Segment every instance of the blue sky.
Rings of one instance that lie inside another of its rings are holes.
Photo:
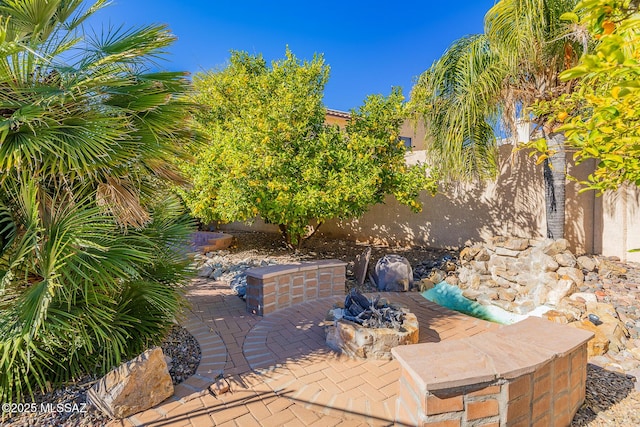
[[[331,68],[330,80],[326,87],[324,103],[330,108],[347,111],[360,105],[368,94],[388,94],[393,86],[401,86],[405,95],[409,94],[414,78],[431,65],[455,39],[467,34],[482,32],[484,14],[494,4],[494,0],[424,1],[413,0],[392,2],[327,0],[310,2],[302,0],[263,1],[170,0],[113,0],[112,4],[98,13],[91,25],[135,26],[151,24],[167,24],[178,40],[161,66],[167,70],[196,72],[224,66],[229,57],[229,50],[242,50],[252,53],[260,53],[269,61],[283,57],[287,45],[298,58],[311,59],[314,53],[321,53]]]

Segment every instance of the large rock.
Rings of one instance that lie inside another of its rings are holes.
[[[576,283],[571,279],[562,278],[553,285],[548,290],[546,298],[545,303],[552,306],[557,306],[564,297],[572,293],[577,291]]]
[[[413,277],[412,267],[407,259],[398,255],[390,254],[380,258],[375,267],[377,279],[377,286],[379,291],[407,291],[412,283]]]
[[[559,264],[555,261],[553,257],[539,250],[532,252],[529,258],[529,267],[530,271],[534,273],[541,272],[555,272],[559,268]]]
[[[479,290],[469,289],[465,289],[465,290],[461,292],[464,297],[474,301],[481,295],[483,295],[483,292]]]
[[[619,319],[615,309],[611,304],[603,303],[599,303],[587,302],[586,307],[587,313],[597,315],[601,323],[597,327],[607,338],[610,342],[609,345],[609,349],[615,352],[619,351],[625,347],[626,340],[629,336],[629,332],[624,325]]]
[[[569,296],[570,299],[574,301],[579,301],[585,303],[589,302],[596,303],[597,303],[597,298],[595,294],[594,293],[586,292],[576,292]]]
[[[569,321],[579,320],[583,318],[586,311],[586,306],[584,302],[578,300],[574,300],[564,297],[555,309],[566,314]]]
[[[540,246],[545,254],[552,256],[554,256],[560,253],[564,253],[567,249],[570,243],[565,239],[558,239],[556,240],[548,239],[543,241]]]
[[[579,269],[570,267],[561,267],[557,269],[557,274],[562,278],[570,278],[575,282],[578,287],[582,286],[584,282],[584,276],[583,272]]]
[[[603,332],[595,325],[588,320],[583,320],[570,323],[568,325],[592,332],[594,333],[594,337],[587,342],[587,348],[588,358],[605,354],[609,348],[609,341]]]
[[[499,267],[493,267],[491,270],[493,280],[495,280],[500,277],[508,281],[513,283],[517,283],[517,273],[510,270],[498,268]]]
[[[172,395],[174,391],[173,385],[161,347],[156,347],[146,351],[139,356],[111,371],[97,382],[87,393],[88,401],[112,418],[124,418],[155,406]]]
[[[516,250],[509,249],[502,247],[496,247],[495,250],[495,254],[499,256],[516,257],[518,257],[521,253],[520,251]]]
[[[515,289],[509,288],[501,288],[499,289],[498,289],[497,293],[500,299],[505,301],[512,302],[514,301],[517,295],[517,291]]]
[[[509,238],[503,243],[503,247],[507,249],[519,251],[522,251],[528,248],[530,243],[529,239],[523,238]]]
[[[545,313],[541,316],[543,317],[550,321],[557,323],[564,324],[568,324],[570,320],[572,320],[567,314],[561,311],[555,310],[550,310]]]
[[[198,269],[197,275],[200,277],[208,277],[213,273],[214,269],[211,265],[206,265],[207,264],[204,265]]]
[[[465,247],[460,253],[460,260],[463,261],[470,261],[474,260],[475,256],[479,253],[482,248],[482,246],[477,244],[470,247]]]
[[[487,249],[483,247],[484,248],[481,248],[479,252],[475,255],[474,259],[477,261],[487,261],[490,259],[490,255]]]
[[[554,256],[554,260],[562,267],[575,267],[577,262],[575,256],[569,252],[568,252],[557,254]]]
[[[470,267],[477,272],[482,275],[483,274],[489,274],[489,271],[487,266],[487,262],[483,261],[476,261],[474,260],[469,262]]]
[[[594,271],[597,265],[593,258],[586,256],[581,256],[577,258],[577,263],[579,267],[588,272],[590,272]]]

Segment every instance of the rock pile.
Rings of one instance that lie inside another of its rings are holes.
[[[261,267],[278,264],[276,261],[269,259],[246,258],[239,261],[232,261],[226,256],[229,252],[222,250],[220,251],[210,252],[205,255],[196,255],[194,260],[196,265],[197,273],[198,277],[205,277],[221,281],[228,283],[234,292],[241,297],[245,298],[246,290],[246,270],[255,267]]]
[[[579,312],[581,307],[577,308],[574,300],[566,299],[570,295],[579,291],[584,284],[585,273],[593,271],[596,267],[596,261],[588,256],[575,257],[568,249],[568,243],[565,239],[553,240],[533,240],[521,238],[495,237],[487,244],[477,244],[464,248],[460,254],[461,267],[458,271],[459,286],[466,297],[486,305],[493,304],[513,313],[526,314],[542,305],[556,307],[559,311],[568,315],[567,322],[580,318]]]
[[[463,295],[484,305],[495,305],[512,312],[524,314],[543,304],[553,309],[542,315],[549,320],[592,331],[596,335],[589,343],[588,349],[590,361],[611,370],[640,378],[640,306],[638,302],[640,295],[640,268],[633,268],[633,263],[622,264],[615,257],[593,256],[577,256],[570,252],[566,240],[541,240],[501,237],[492,238],[488,243],[465,247],[460,253],[460,265],[456,272],[458,285],[463,291]],[[447,282],[454,282],[449,275]]]

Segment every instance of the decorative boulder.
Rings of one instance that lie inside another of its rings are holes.
[[[382,256],[375,266],[375,271],[377,278],[377,287],[379,291],[408,291],[413,279],[412,267],[407,259],[401,256],[393,254]]]
[[[161,347],[156,347],[146,351],[134,359],[121,365],[108,373],[95,384],[87,393],[88,401],[112,418],[124,418],[152,407],[173,395],[174,389],[165,359]]]
[[[549,288],[546,298],[545,303],[554,307],[558,305],[563,298],[577,291],[577,288],[575,283],[572,279],[568,278],[566,279],[562,278]]]
[[[603,332],[595,325],[588,320],[584,320],[580,321],[572,322],[567,325],[592,332],[594,333],[594,337],[590,339],[587,345],[587,352],[588,358],[603,355],[609,350],[609,340]]]
[[[582,269],[587,271],[588,272],[594,271],[595,270],[597,266],[595,261],[591,257],[585,256],[581,256],[577,258],[577,263]]]

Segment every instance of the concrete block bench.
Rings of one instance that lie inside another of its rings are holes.
[[[246,297],[247,311],[261,316],[300,303],[331,296],[345,296],[346,264],[339,260],[331,259],[296,264],[278,265],[247,269],[247,280]]]
[[[402,346],[392,349],[392,353],[401,365],[399,396],[396,402],[396,424],[412,426],[474,426],[478,425],[513,426],[569,426],[573,417],[584,400],[586,387],[587,341],[593,337],[593,333],[532,317],[515,324],[464,339]]]

